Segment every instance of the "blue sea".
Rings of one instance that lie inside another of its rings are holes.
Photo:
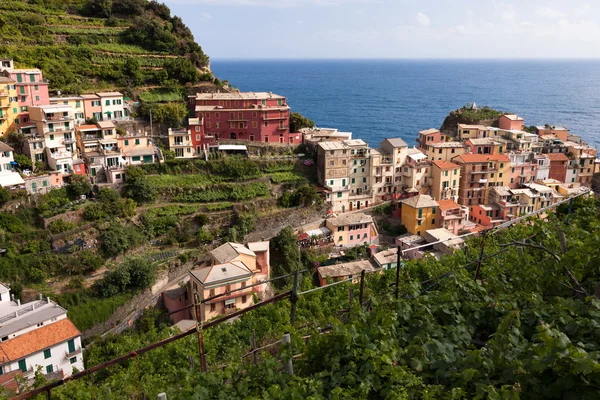
[[[577,60],[565,61],[552,60],[528,61],[450,60],[211,60],[211,68],[217,76],[244,91],[269,91],[286,96],[292,109],[312,119],[321,127],[331,127],[353,132],[353,137],[363,139],[374,147],[385,138],[400,137],[413,146],[419,130],[430,128],[439,128],[448,112],[474,101],[479,105],[516,113],[525,118],[526,125],[560,125],[568,127],[572,133],[580,135],[591,144],[600,147],[600,60],[588,61]]]

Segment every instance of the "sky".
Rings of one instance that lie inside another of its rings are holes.
[[[600,0],[414,0],[163,0],[191,29],[197,41],[212,59],[317,58],[547,58],[600,58]]]

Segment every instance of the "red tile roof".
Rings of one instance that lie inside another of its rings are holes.
[[[439,205],[439,208],[443,211],[460,208],[460,206],[455,202],[451,200],[440,200],[438,201],[437,201]]]
[[[69,319],[65,319],[52,323],[30,332],[21,335],[9,340],[0,343],[0,357],[4,358],[5,362],[10,361],[15,361],[28,355],[35,353],[59,343],[72,339],[81,335],[81,333]]]
[[[20,376],[22,379],[23,375],[22,370],[18,369],[17,370],[8,372],[0,376],[0,386],[5,389],[12,391],[18,394],[19,392],[17,383],[15,379],[16,376]]]
[[[445,161],[441,161],[439,160],[437,161],[433,161],[433,164],[437,166],[438,168],[443,169],[452,169],[461,168],[459,167],[461,166],[454,163]]]
[[[551,161],[567,161],[569,160],[567,156],[563,153],[549,153],[545,154],[550,160]]]

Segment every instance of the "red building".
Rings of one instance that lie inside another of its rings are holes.
[[[211,146],[217,145],[219,140],[226,139],[281,143],[301,143],[296,138],[301,136],[290,135],[289,128],[290,109],[286,102],[286,98],[277,94],[263,92],[259,93],[250,92],[240,93],[200,93],[189,97],[189,106],[195,113],[196,118],[194,126],[190,125],[195,148],[206,145]],[[201,135],[198,141],[197,135]]]
[[[567,169],[569,158],[563,153],[549,153],[545,155],[550,159],[550,166],[549,179],[555,179],[563,183],[565,183],[567,173]]]

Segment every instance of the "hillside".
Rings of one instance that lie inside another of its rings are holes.
[[[168,7],[156,1],[138,0],[1,0],[0,5],[0,57],[13,58],[19,66],[41,68],[52,90],[67,93],[78,93],[91,89],[118,88],[131,91],[136,87],[151,86],[169,87],[202,81],[212,81],[208,57],[194,40],[192,33],[177,16],[172,16]]]
[[[451,111],[449,115],[445,119],[440,129],[439,130],[452,136],[456,135],[457,124],[473,124],[489,126],[497,126],[499,117],[507,113],[492,109],[488,107],[484,107],[477,109],[473,109],[469,104],[459,109]]]

